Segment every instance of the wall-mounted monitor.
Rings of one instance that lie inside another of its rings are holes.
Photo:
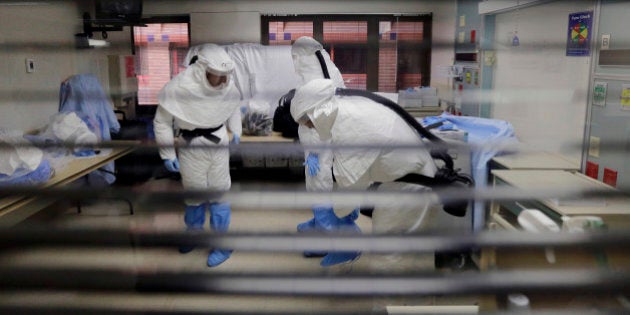
[[[113,23],[136,22],[140,20],[142,15],[142,0],[95,0],[95,18],[98,20],[106,20]]]

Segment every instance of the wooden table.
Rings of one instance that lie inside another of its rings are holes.
[[[250,142],[286,142],[291,143],[295,141],[294,139],[290,138],[282,137],[282,134],[279,132],[272,132],[272,134],[268,136],[254,136],[242,135],[240,139],[240,141],[245,143]]]
[[[496,169],[527,170],[556,170],[579,171],[580,167],[579,163],[573,162],[562,156],[560,154],[543,151],[523,151],[494,157],[491,161],[491,168]]]
[[[560,170],[493,170],[494,186],[507,185],[524,190],[535,190],[553,189],[577,193],[590,190],[615,191],[613,187],[579,173]],[[612,228],[630,228],[630,200],[626,198],[590,199],[579,201],[563,201],[553,197],[541,200],[524,201],[519,203],[544,211],[549,217],[557,222],[561,222],[561,216],[578,216],[589,215],[602,217],[607,225]],[[509,207],[509,203],[493,202],[491,206],[491,217],[495,215],[501,206]]]
[[[72,159],[71,162],[59,169],[55,169],[51,178],[45,183],[37,187],[44,188],[57,187],[66,185],[99,168],[133,151],[138,141],[112,141],[115,146],[109,154],[101,154],[89,157],[84,157]],[[58,199],[54,198],[47,198],[35,196],[11,196],[0,199],[0,227],[5,227],[12,226],[50,205]]]
[[[544,269],[561,270],[577,268],[597,270],[601,268],[628,270],[630,266],[630,257],[623,248],[594,250],[586,248],[570,248],[554,249],[553,260],[549,259],[548,252],[541,248],[520,248],[502,249],[484,248],[481,253],[480,270]],[[610,229],[630,229],[630,198],[604,198],[569,201],[564,202],[555,198],[544,198],[539,200],[505,201],[492,201],[490,209],[490,213],[487,219],[487,225],[490,230],[522,230],[517,220],[518,214],[524,209],[538,209],[561,226],[563,217],[588,216],[599,216]],[[561,190],[565,192],[578,192],[586,190],[614,190],[616,189],[582,174],[563,170],[492,170],[493,186],[509,186],[523,190],[525,194],[529,190]],[[612,297],[590,296],[576,296],[559,292],[550,292],[528,295],[532,309],[563,308],[585,304],[603,307],[620,307],[619,302]],[[483,310],[496,310],[501,303],[494,297],[486,297],[482,300]]]

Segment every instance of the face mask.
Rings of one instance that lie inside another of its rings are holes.
[[[228,86],[227,82],[224,82],[217,86],[213,86],[209,84],[207,85],[213,90],[217,90],[217,91],[225,89]]]
[[[226,75],[225,74],[221,75],[226,77],[225,81],[221,83],[218,85],[214,86],[211,84],[210,83],[208,78],[208,84],[207,86],[212,90],[218,91],[223,89],[227,87],[230,81],[230,75]]]

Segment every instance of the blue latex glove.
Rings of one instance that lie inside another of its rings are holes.
[[[234,134],[233,137],[233,138],[230,143],[235,144],[239,144],[240,142],[240,137],[238,135]]]
[[[74,152],[74,156],[80,157],[84,157],[91,156],[95,155],[95,151],[91,149],[85,149],[80,151]]]
[[[424,126],[429,125],[439,122],[443,122],[445,120],[443,117],[437,116],[429,116],[422,118],[422,122]]]
[[[179,173],[179,168],[180,168],[178,159],[176,157],[175,159],[169,160],[164,160],[164,164],[168,171],[177,173],[178,171]]]
[[[443,125],[439,126],[437,129],[441,131],[455,130],[455,125],[449,122],[444,122]]]
[[[308,169],[308,173],[311,177],[316,176],[320,169],[319,163],[318,154],[314,153],[309,153],[309,154],[306,159],[304,164]]]

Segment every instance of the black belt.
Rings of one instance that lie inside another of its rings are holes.
[[[181,131],[181,135],[188,143],[194,138],[202,136],[216,144],[220,143],[218,142],[222,139],[212,134],[224,126],[222,125],[219,126],[215,128],[201,129],[188,130],[182,129]]]

